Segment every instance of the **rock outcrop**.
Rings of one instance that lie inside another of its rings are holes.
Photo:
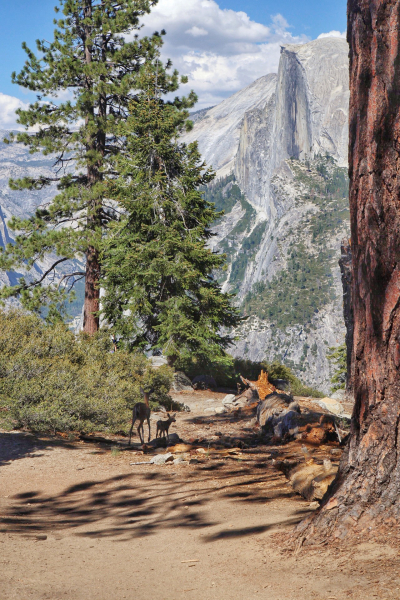
[[[349,85],[348,80],[348,46],[345,40],[338,38],[325,38],[301,45],[288,45],[282,47],[275,92],[262,107],[255,107],[244,116],[234,171],[236,178],[242,190],[251,201],[269,214],[274,215],[276,208],[271,183],[273,175],[286,159],[293,158],[303,160],[327,153],[334,158],[338,166],[347,166]]]
[[[250,85],[223,101],[218,105],[205,111],[200,111],[194,115],[195,126],[192,131],[184,135],[182,139],[186,142],[198,141],[200,150],[208,165],[212,165],[217,172],[217,176],[221,177],[232,172],[244,116],[248,110],[263,106],[274,93],[276,85],[277,74],[269,74],[258,79]]]

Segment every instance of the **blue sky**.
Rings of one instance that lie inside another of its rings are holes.
[[[346,0],[282,0],[278,3],[272,0],[159,0],[159,4],[144,21],[144,34],[164,27],[167,31],[163,53],[164,58],[170,57],[179,71],[189,76],[189,84],[181,92],[193,87],[199,96],[199,108],[215,104],[265,74],[278,70],[280,46],[285,43],[303,43],[316,38],[322,34],[343,35],[346,27]],[[8,128],[14,125],[13,111],[33,99],[33,95],[11,84],[10,77],[13,70],[20,71],[26,58],[20,44],[25,40],[33,50],[37,38],[52,39],[55,0],[14,0],[0,4],[0,127]]]

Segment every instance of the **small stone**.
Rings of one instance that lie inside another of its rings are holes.
[[[208,413],[215,413],[215,409],[213,408],[207,408],[203,410],[205,411],[203,412]]]
[[[199,462],[199,460],[194,458],[192,458],[191,460],[190,458],[189,464],[198,464]]]
[[[218,414],[222,414],[227,412],[227,410],[225,406],[221,406],[223,407],[216,407],[215,409],[215,413]]]
[[[41,534],[37,535],[35,537],[36,540],[41,541],[47,540],[47,535]]]
[[[227,394],[222,401],[222,404],[228,404],[232,403],[235,399],[235,395],[233,394]]]
[[[197,453],[202,454],[206,454],[206,450],[203,448],[197,448],[196,451]]]
[[[159,454],[153,457],[150,461],[151,464],[157,464],[159,465],[164,464],[168,462],[173,462],[175,457],[172,453],[166,453],[162,454]]]
[[[315,510],[319,508],[320,506],[319,502],[315,501],[309,504],[309,508],[313,510]]]
[[[173,462],[174,464],[178,464],[188,462],[186,461],[184,456],[181,455],[176,457],[175,458]]]

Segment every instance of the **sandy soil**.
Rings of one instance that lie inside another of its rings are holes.
[[[108,445],[54,438],[38,438],[22,432],[0,433],[0,600],[39,600],[109,600],[114,599],[157,600],[246,600],[263,598],[267,600],[359,600],[400,598],[399,553],[394,545],[359,544],[351,548],[333,546],[304,548],[295,556],[280,541],[290,529],[311,511],[309,503],[293,493],[282,474],[273,469],[272,460],[276,455],[290,457],[299,449],[292,444],[279,448],[263,447],[248,414],[235,418],[230,415],[204,416],[208,400],[219,401],[224,394],[199,392],[177,396],[191,406],[193,412],[179,414],[171,428],[185,441],[199,440],[205,451],[192,456],[199,462],[160,465],[138,464],[151,458],[138,449],[117,451]],[[207,447],[219,441],[222,447],[241,446],[240,453],[229,456],[211,454]]]

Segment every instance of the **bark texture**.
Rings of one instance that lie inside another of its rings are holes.
[[[341,245],[341,256],[339,260],[339,267],[340,265],[343,293],[343,312],[346,329],[346,336],[345,340],[347,353],[347,368],[346,391],[349,396],[352,396],[353,392],[352,356],[354,329],[354,317],[351,288],[352,284],[352,256],[350,240],[344,239]]]
[[[399,52],[400,0],[348,0],[348,41],[350,45],[350,129],[349,152],[351,239],[353,260],[352,299],[354,311],[353,365],[355,405],[352,420],[350,441],[343,455],[338,475],[317,513],[297,529],[304,535],[302,542],[307,543],[313,538],[344,537],[351,532],[378,532],[390,526],[394,535],[400,523],[400,468],[399,445],[400,397],[400,96],[400,57]]]
[[[84,303],[83,331],[91,335],[97,332],[99,328],[99,319],[98,312],[100,308],[100,292],[99,288],[100,268],[98,251],[94,247],[89,247],[86,256],[85,296]]]

